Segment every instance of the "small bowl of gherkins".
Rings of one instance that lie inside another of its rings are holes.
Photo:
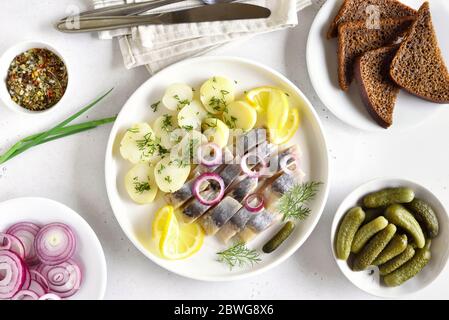
[[[346,197],[336,212],[332,225],[331,240],[333,253],[338,266],[346,277],[356,286],[367,293],[388,298],[396,298],[419,291],[434,281],[443,270],[449,257],[449,218],[443,205],[431,191],[417,183],[400,179],[379,179],[367,183],[359,187]]]

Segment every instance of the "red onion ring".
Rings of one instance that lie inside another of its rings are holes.
[[[16,295],[20,290],[23,286],[25,281],[27,269],[26,267],[18,255],[10,251],[6,250],[0,250],[0,270],[5,271],[0,279],[0,299],[9,299]]]
[[[223,179],[216,173],[203,173],[196,179],[192,188],[192,192],[199,202],[204,205],[212,206],[218,203],[223,199],[225,191],[225,185]],[[217,196],[213,199],[209,200],[202,197],[201,192],[201,185],[205,182],[211,180],[217,182],[219,185],[219,190]]]
[[[264,197],[260,194],[255,193],[248,196],[246,198],[244,202],[244,206],[248,211],[253,213],[257,213],[263,210],[265,204]],[[257,200],[257,204],[255,205],[254,205],[251,203],[255,200]]]
[[[292,175],[294,174],[300,170],[300,164],[298,155],[294,154],[290,154],[292,155],[288,155],[281,159],[280,164],[282,170],[286,173],[290,175]],[[290,169],[293,162],[295,164],[293,168],[294,169]]]
[[[12,244],[11,242],[10,235],[4,234],[5,233],[0,233],[0,250],[10,250]]]
[[[36,236],[35,243],[34,243],[36,254],[42,263],[48,265],[57,265],[70,259],[74,255],[76,248],[76,241],[74,233],[70,227],[61,223],[54,223],[43,226]]]
[[[254,154],[247,154],[242,157],[241,162],[241,166],[242,170],[248,177],[253,178],[258,178],[262,176],[265,172],[266,167],[267,169],[267,164],[264,158],[263,159],[260,155]],[[260,164],[261,169],[258,171],[254,171],[249,168],[248,163],[248,159],[251,157],[256,157],[261,162],[257,162]]]
[[[207,167],[213,167],[221,164],[222,162],[222,149],[215,143],[208,143],[201,145],[198,149],[198,157],[200,164],[201,164]],[[210,149],[214,152],[214,157],[209,160],[205,157],[208,153],[210,156],[210,153],[204,152]]]
[[[20,290],[13,298],[12,296],[12,300],[37,300],[39,299],[39,295],[35,292],[31,290]]]
[[[43,295],[37,300],[61,300],[61,296],[60,298],[58,295],[50,293]]]
[[[72,260],[69,260],[58,265],[52,266],[46,265],[42,265],[38,267],[38,271],[48,280],[49,287],[51,292],[58,294],[62,298],[66,298],[71,296],[75,294],[79,289],[81,283],[82,277],[81,271],[78,265]]]
[[[30,270],[31,278],[32,281],[36,281],[37,282],[44,288],[45,292],[47,292],[49,291],[49,287],[47,279],[40,273],[36,270]]]
[[[47,293],[47,291],[38,281],[32,280],[28,288],[28,290],[29,290],[36,293],[39,297]]]
[[[13,225],[5,232],[18,238],[21,242],[24,248],[25,256],[25,262],[29,265],[33,265],[39,262],[38,258],[36,255],[33,243],[38,232],[40,227],[33,223],[27,222],[22,222]]]

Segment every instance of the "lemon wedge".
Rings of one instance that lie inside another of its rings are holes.
[[[172,206],[165,206],[158,210],[155,217],[152,228],[152,236],[154,241],[158,242],[160,253],[164,258],[171,260],[179,260],[188,258],[200,250],[204,241],[204,233],[201,227],[197,223],[185,224],[180,221],[179,222]]]
[[[300,123],[300,118],[298,109],[294,108],[290,108],[288,115],[288,120],[284,128],[280,129],[269,129],[270,141],[275,144],[281,145],[289,141],[295,134],[299,127]]]
[[[265,119],[267,129],[283,129],[288,120],[289,110],[289,104],[287,94],[280,89],[272,87],[260,87],[246,92],[246,98],[251,105],[255,107],[261,118]]]

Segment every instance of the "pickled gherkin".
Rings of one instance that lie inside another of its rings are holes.
[[[379,266],[380,275],[384,276],[394,271],[411,259],[412,259],[415,253],[415,249],[411,245],[407,245],[407,246],[403,253],[402,253],[396,257],[389,261]]]
[[[418,222],[413,216],[404,206],[397,204],[388,207],[385,213],[385,217],[389,220],[388,221],[403,229],[410,235],[411,235],[418,248],[423,248],[425,244],[425,239],[424,234]]]
[[[438,235],[439,231],[439,226],[438,219],[434,211],[430,205],[426,202],[422,200],[418,199],[414,199],[412,202],[407,205],[407,207],[411,212],[416,219],[426,230],[427,234],[430,238],[434,238]]]
[[[372,264],[377,257],[388,244],[391,240],[395,234],[397,229],[395,225],[389,224],[388,226],[374,236],[363,248],[355,257],[352,270],[356,271],[360,271],[364,270]]]
[[[430,245],[430,240],[428,240],[426,244],[423,248],[417,250],[415,254],[412,259],[411,259],[399,268],[384,277],[384,282],[387,286],[392,287],[398,286],[402,284],[417,275],[427,265],[431,258]]]
[[[343,260],[347,260],[350,254],[352,243],[355,235],[359,228],[362,224],[365,218],[365,213],[361,207],[355,207],[348,211],[344,217],[342,221],[337,234],[336,245],[336,252],[337,258]]]
[[[352,245],[351,252],[355,253],[359,253],[368,241],[377,233],[385,228],[388,224],[388,220],[381,216],[368,223],[364,225],[359,229],[355,235]]]
[[[407,247],[408,242],[407,237],[406,235],[395,235],[388,245],[387,246],[379,255],[373,263],[373,264],[378,266],[379,265],[383,264],[397,256],[401,254]]]
[[[387,188],[389,189],[384,189],[380,191],[369,194],[363,198],[363,206],[366,208],[373,208],[386,207],[393,204],[409,203],[413,200],[415,195],[413,190],[409,188]]]

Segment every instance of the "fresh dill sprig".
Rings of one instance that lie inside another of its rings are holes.
[[[223,251],[217,253],[218,257],[218,261],[227,264],[231,270],[235,267],[243,267],[247,265],[253,266],[261,261],[260,253],[255,250],[248,249],[244,243],[238,243],[233,246]]]
[[[178,101],[177,109],[178,111],[185,107],[186,106],[190,104],[190,101],[186,99],[182,100],[181,99],[178,95],[174,95],[173,98]]]
[[[316,195],[318,191],[319,187],[322,183],[320,182],[308,182],[304,183],[295,185],[292,189],[283,195],[279,201],[278,210],[283,216],[283,221],[292,220],[303,220],[307,218],[310,214],[311,210],[306,205],[307,202],[313,199]]]
[[[154,111],[152,112],[157,112],[158,108],[161,103],[161,101],[158,101],[152,104],[151,104],[150,108]]]

